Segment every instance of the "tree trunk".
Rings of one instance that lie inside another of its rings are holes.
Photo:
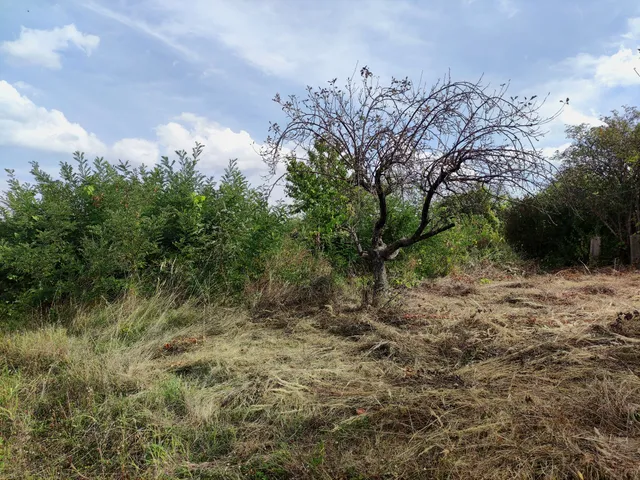
[[[372,268],[374,279],[373,295],[372,300],[373,306],[379,306],[387,296],[389,287],[385,262],[386,260],[375,252],[372,261]]]

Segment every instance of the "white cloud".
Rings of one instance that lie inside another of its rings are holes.
[[[201,171],[219,178],[231,159],[237,159],[238,168],[247,176],[250,183],[256,186],[264,183],[268,170],[258,152],[260,147],[246,130],[234,131],[207,118],[190,113],[183,113],[172,121],[155,127],[156,136],[153,140],[141,139],[124,139],[116,143],[111,150],[111,154],[121,160],[129,160],[134,164],[152,165],[158,161],[161,154],[175,159],[175,151],[186,150],[189,154],[197,142],[205,146],[198,164]],[[275,187],[272,199],[281,199],[284,195],[282,187]]]
[[[33,96],[37,96],[43,93],[41,90],[26,82],[22,81],[13,82],[13,86],[20,91],[26,94]]]
[[[161,154],[173,157],[176,150],[185,150],[189,153],[197,141],[205,146],[200,162],[201,169],[210,174],[218,174],[227,166],[230,159],[237,158],[239,167],[255,182],[259,182],[259,175],[267,171],[258,151],[259,147],[245,130],[234,131],[204,117],[185,112],[172,121],[155,127],[155,138],[127,138],[119,140],[109,148],[95,134],[87,132],[81,125],[69,121],[61,111],[39,107],[7,81],[0,81],[0,146],[17,146],[32,149],[69,154],[77,150],[93,155],[105,156],[110,161],[127,160],[134,164],[154,165],[159,159]]]
[[[498,0],[498,5],[500,10],[507,15],[508,18],[511,18],[518,14],[519,10],[514,1],[515,0]]]
[[[640,17],[635,17],[628,20],[627,32],[617,37],[618,45],[608,45],[614,49],[609,53],[598,55],[586,53],[580,53],[561,62],[560,66],[565,69],[568,75],[574,78],[587,79],[593,83],[597,89],[604,91],[610,88],[621,87],[640,86],[640,77],[635,69],[640,67],[640,57],[634,40],[640,40]]]
[[[118,160],[129,161],[133,164],[138,164],[153,165],[160,159],[160,151],[157,143],[149,140],[136,138],[126,138],[116,142],[111,149],[110,153],[114,156],[113,161]]]
[[[174,152],[178,150],[185,150],[190,153],[196,142],[200,143],[205,146],[199,163],[200,169],[204,172],[219,178],[231,159],[237,159],[237,165],[252,185],[257,186],[276,179],[268,177],[268,169],[259,153],[260,145],[256,143],[246,130],[234,131],[206,118],[190,113],[184,113],[173,121],[156,127],[156,142],[161,152],[170,158],[175,157]],[[277,186],[270,197],[273,201],[284,198],[284,191],[282,186]],[[276,177],[284,172],[280,169]]]
[[[543,92],[552,92],[540,111],[541,116],[548,118],[555,116],[555,119],[544,128],[547,133],[541,140],[539,148],[541,148],[545,156],[551,156],[558,149],[563,150],[566,146],[566,127],[584,124],[595,126],[603,124],[599,118],[599,112],[593,107],[600,106],[602,93],[594,81],[586,79],[568,78],[550,81],[524,93],[528,95],[535,94],[541,96]],[[568,96],[570,99],[569,105],[564,105],[558,102],[561,98],[563,102]]]
[[[96,13],[148,35],[180,53],[190,60],[199,60],[199,56],[192,50],[188,48],[164,34],[158,28],[142,20],[137,19],[131,16],[121,14],[103,6],[93,1],[88,1],[81,5]]]
[[[105,145],[92,133],[88,132],[78,124],[70,122],[62,112],[54,109],[50,110],[36,105],[27,97],[22,95],[17,89],[6,81],[0,80],[0,145],[17,146],[48,151],[71,153],[76,150],[84,151],[88,153],[103,154],[106,150]]]
[[[631,47],[631,41],[636,38],[640,39],[640,17],[629,19],[627,33],[618,36],[616,40],[620,42],[611,53],[597,55],[586,53],[580,53],[564,60],[551,67],[557,77],[529,91],[526,94],[551,92],[551,96],[542,111],[543,115],[549,116],[554,114],[560,106],[558,100],[570,98],[569,105],[564,106],[556,120],[549,125],[549,133],[542,142],[546,153],[552,152],[553,147],[564,142],[566,126],[584,124],[595,126],[604,124],[599,117],[607,113],[617,105],[611,105],[612,90],[622,88],[640,88],[640,78],[634,68],[640,69],[640,58],[635,47]],[[610,43],[602,46],[611,48]]]
[[[148,165],[156,163],[162,154],[173,158],[175,151],[186,150],[189,154],[197,142],[205,146],[199,164],[201,168],[209,173],[222,171],[228,164],[230,159],[238,158],[238,165],[244,172],[260,170],[264,168],[262,160],[257,152],[258,148],[249,133],[245,131],[236,132],[204,117],[199,116],[189,113],[184,113],[173,121],[159,125],[155,129],[156,137],[152,140],[137,138],[130,138],[121,140],[115,143],[111,150],[112,154],[123,160],[129,160],[137,164],[144,163]]]
[[[260,147],[246,130],[234,131],[207,118],[190,113],[183,113],[172,121],[155,127],[156,137],[152,140],[133,138],[120,140],[111,148],[111,154],[122,160],[128,160],[135,164],[154,165],[162,154],[175,159],[175,151],[186,150],[189,154],[197,142],[205,146],[198,164],[201,171],[219,178],[231,159],[237,159],[237,165],[253,186],[263,185],[269,170],[258,152]],[[273,201],[284,198],[283,186],[277,186],[271,197]],[[280,168],[279,174],[284,173]]]
[[[21,27],[21,32],[19,38],[13,41],[6,41],[0,44],[0,51],[8,56],[35,65],[39,65],[51,69],[60,69],[62,65],[60,52],[67,49],[72,44],[79,48],[88,56],[98,47],[100,40],[98,36],[83,33],[78,30],[74,24],[70,24],[63,27],[50,30],[40,30]]]
[[[188,113],[184,113],[174,121],[156,127],[157,141],[163,151],[167,153],[172,153],[177,150],[185,150],[189,152],[194,145],[196,141],[205,145],[200,164],[204,170],[218,172],[228,165],[230,159],[237,158],[239,168],[246,172],[264,169],[263,161],[257,152],[259,147],[255,143],[249,133],[243,130],[235,132],[203,117]]]
[[[594,111],[590,111],[590,113],[585,113],[577,109],[571,105],[566,105],[559,118],[563,123],[565,125],[574,125],[588,124],[594,126],[602,125],[603,123]]]
[[[635,17],[628,20],[628,27],[629,31],[622,37],[624,38],[633,40],[634,39],[640,39],[640,17]]]
[[[342,77],[352,73],[357,62],[375,64],[375,73],[385,76],[390,60],[378,50],[380,45],[401,48],[425,46],[417,26],[405,20],[432,16],[436,13],[416,6],[407,0],[371,0],[362,8],[354,8],[350,2],[314,3],[280,0],[257,2],[250,0],[227,1],[223,0],[192,0],[186,9],[183,0],[147,0],[134,4],[117,7],[94,1],[86,6],[93,11],[144,33],[183,53],[191,59],[198,59],[207,64],[216,61],[203,46],[217,43],[231,51],[238,57],[266,74],[289,78],[299,82],[324,81],[336,76]],[[144,19],[154,18],[153,24]]]
[[[550,126],[551,132],[551,141],[553,146],[558,143],[554,135],[564,136],[565,125],[578,125],[584,123],[596,125],[600,123],[598,113],[594,107],[598,105],[602,92],[601,88],[592,79],[571,77],[563,68],[560,73],[562,78],[552,80],[522,92],[528,96],[535,94],[541,97],[549,91],[549,95],[540,112],[543,117],[557,116]],[[567,97],[570,101],[568,105],[562,105],[559,101],[565,101]]]
[[[553,157],[559,150],[561,152],[568,148],[571,144],[571,143],[566,142],[562,144],[557,146],[550,147],[546,147],[541,149],[542,153],[545,157],[549,158]]]
[[[637,51],[621,46],[618,51],[610,55],[606,55],[596,56],[588,54],[580,54],[568,60],[569,65],[579,74],[590,77],[597,83],[606,87],[631,86],[636,85],[640,86],[640,78],[634,69],[640,65],[640,59],[637,54]]]

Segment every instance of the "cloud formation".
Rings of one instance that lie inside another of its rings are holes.
[[[88,56],[98,47],[101,39],[97,36],[80,32],[73,23],[65,26],[48,30],[40,30],[27,28],[22,26],[19,38],[13,41],[6,41],[0,44],[0,52],[11,58],[33,65],[38,65],[50,69],[62,69],[61,52],[73,45],[80,49]]]
[[[95,134],[87,132],[81,125],[69,121],[61,111],[53,109],[49,110],[38,106],[26,96],[21,94],[15,87],[4,80],[0,80],[0,145],[15,146],[46,151],[69,153],[77,150],[99,154],[106,152],[106,146],[99,140]]]
[[[16,146],[30,149],[71,154],[75,151],[81,151],[91,155],[104,156],[110,161],[124,160],[136,165],[154,165],[162,155],[173,157],[176,150],[191,151],[197,141],[205,146],[200,163],[201,168],[208,173],[219,173],[227,166],[230,159],[238,159],[238,166],[249,175],[258,175],[266,169],[257,151],[259,147],[248,132],[243,130],[236,132],[207,118],[190,113],[184,113],[167,123],[158,125],[155,129],[155,138],[126,138],[116,141],[110,148],[94,134],[87,131],[80,124],[69,121],[62,112],[38,106],[6,81],[0,81],[0,146]]]
[[[263,169],[264,165],[257,151],[259,147],[254,141],[248,132],[243,130],[236,132],[204,117],[188,113],[184,113],[173,121],[156,127],[157,142],[165,152],[173,152],[177,150],[190,150],[194,145],[196,141],[206,146],[201,159],[201,165],[204,169],[218,171],[228,164],[229,159],[237,158],[240,169],[247,172]]]
[[[336,76],[340,82],[365,63],[386,82],[391,74],[432,82],[450,69],[454,80],[485,78],[494,86],[511,79],[511,94],[550,96],[543,115],[553,115],[562,105],[558,102],[570,96],[570,103],[548,128],[550,132],[538,145],[546,151],[566,143],[565,125],[583,123],[598,124],[599,116],[636,100],[640,80],[633,67],[640,69],[640,20],[637,0],[616,0],[616,9],[595,0],[581,0],[526,2],[522,0],[434,0],[427,6],[414,0],[381,0],[306,2],[295,0],[194,0],[187,3],[181,0],[87,0],[34,9],[26,16],[22,7],[10,10],[3,25],[21,25],[27,18],[36,25],[60,25],[53,30],[24,29],[10,38],[6,27],[0,50],[10,60],[0,66],[5,84],[0,85],[0,145],[68,154],[77,149],[115,161],[120,159],[149,164],[177,149],[191,150],[196,140],[205,145],[201,166],[209,173],[217,173],[235,156],[245,171],[265,171],[252,138],[264,138],[269,121],[283,121],[280,111],[269,101],[274,92],[304,94],[304,84],[319,85]],[[80,62],[59,71],[21,68],[27,63],[54,69],[71,61],[64,54],[95,52],[98,47],[102,62]],[[74,24],[103,38],[79,32]],[[50,109],[52,98],[60,111]],[[53,155],[43,162],[57,161]]]
[[[128,161],[134,164],[138,164],[153,165],[160,159],[160,152],[159,147],[156,142],[151,141],[139,138],[125,138],[114,143],[110,153],[114,156],[113,161],[119,160]]]
[[[420,38],[420,31],[410,20],[430,17],[434,14],[408,0],[397,0],[391,3],[384,0],[372,0],[356,9],[351,2],[317,2],[312,6],[304,2],[277,0],[258,2],[243,0],[232,2],[221,0],[192,0],[187,9],[181,0],[144,0],[138,3],[121,5],[117,11],[94,1],[85,6],[97,13],[163,42],[174,50],[182,52],[189,60],[210,61],[210,55],[201,47],[217,43],[236,56],[265,74],[304,83],[328,80],[333,74],[342,76],[353,72],[357,62],[375,62],[378,73],[382,74],[389,62],[380,50],[391,48],[425,48],[425,44]],[[144,19],[153,12],[156,22],[152,25]]]

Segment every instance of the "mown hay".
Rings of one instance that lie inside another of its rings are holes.
[[[637,284],[640,274],[567,279],[560,276],[528,277],[522,302],[505,302],[506,289],[498,282],[474,285],[474,293],[458,299],[438,286],[406,292],[403,307],[386,307],[382,311],[332,308],[317,310],[278,310],[282,322],[254,321],[241,311],[156,304],[141,300],[101,316],[100,322],[84,317],[85,332],[47,329],[5,336],[0,342],[3,372],[0,376],[0,432],[4,440],[1,478],[150,478],[419,479],[423,478],[534,479],[582,478],[587,480],[640,478],[640,349]],[[615,292],[611,295],[583,295],[580,304],[556,302],[578,282],[603,285]],[[175,317],[197,319],[186,326]]]

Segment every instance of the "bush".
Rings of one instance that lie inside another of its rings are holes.
[[[203,147],[198,144],[189,157],[185,151],[177,152],[178,164],[165,158],[151,170],[144,167],[130,168],[127,164],[111,165],[100,157],[90,164],[82,154],[75,154],[76,167],[62,163],[59,179],[54,179],[33,163],[33,184],[20,182],[10,171],[9,189],[0,198],[0,315],[8,318],[37,309],[55,312],[70,302],[90,303],[113,298],[132,288],[152,293],[160,286],[170,286],[188,296],[217,297],[241,294],[246,280],[261,276],[264,266],[263,259],[278,247],[285,221],[280,209],[269,206],[261,193],[251,188],[232,160],[219,184],[197,172],[196,166]]]
[[[597,235],[602,237],[601,262],[612,263],[614,258],[620,256],[620,250],[625,247],[590,213],[573,208],[564,199],[560,180],[536,196],[527,197],[514,203],[505,213],[505,235],[509,244],[524,258],[538,261],[544,268],[558,268],[589,262],[590,239]]]
[[[584,125],[567,127],[567,136],[572,141],[569,147],[557,154],[556,161],[561,162],[561,171],[549,186],[534,196],[530,196],[515,204],[509,211],[507,217],[507,236],[511,244],[525,256],[538,260],[547,267],[559,267],[589,262],[589,248],[591,236],[602,237],[600,263],[611,264],[616,258],[622,261],[630,260],[629,235],[640,231],[640,167],[640,110],[627,106],[622,113],[614,112],[609,116],[601,117],[602,125],[595,127]]]
[[[365,245],[371,239],[376,209],[374,200],[353,190],[347,207],[326,178],[310,176],[303,165],[291,162],[287,186],[295,201],[290,207],[269,205],[263,193],[251,187],[233,160],[218,183],[198,172],[197,165],[203,147],[197,144],[190,155],[179,151],[175,162],[165,157],[153,168],[112,165],[98,157],[92,164],[80,153],[74,154],[75,166],[63,162],[58,180],[32,165],[33,184],[21,182],[10,173],[9,189],[0,198],[0,313],[5,327],[38,310],[51,320],[73,314],[74,307],[109,301],[129,291],[149,295],[161,290],[186,298],[237,300],[248,291],[252,302],[268,308],[329,302],[336,292],[339,277],[364,275],[370,267],[358,254],[351,238],[354,231]],[[486,189],[442,199],[433,211],[435,216],[457,219],[458,227],[402,252],[389,269],[396,284],[410,285],[423,278],[448,274],[454,267],[483,260],[503,260],[508,253],[502,237],[501,206]],[[417,228],[419,202],[409,197],[388,197],[388,218],[383,237],[385,241],[409,235]]]
[[[454,195],[442,200],[435,210],[435,214],[454,219],[455,227],[441,234],[414,245],[405,252],[401,252],[397,261],[390,264],[392,276],[397,284],[410,286],[423,279],[444,276],[456,269],[468,269],[480,264],[489,263],[504,266],[519,263],[520,259],[507,243],[504,234],[504,223],[502,219],[506,208],[504,200],[485,189],[481,188],[461,195]],[[410,224],[409,230],[416,227]]]
[[[517,261],[515,254],[505,241],[503,232],[504,224],[501,218],[505,209],[504,202],[487,189],[479,188],[463,194],[453,195],[441,200],[434,208],[434,224],[438,223],[438,217],[449,220],[454,219],[457,226],[451,230],[401,251],[397,259],[388,264],[392,280],[398,285],[412,285],[426,277],[436,277],[448,274],[452,269],[483,261]],[[312,174],[310,168],[299,162],[292,161],[288,167],[287,185],[289,194],[293,196],[292,214],[305,213],[296,223],[296,233],[307,249],[325,257],[337,272],[343,275],[362,275],[369,271],[367,264],[358,254],[349,229],[356,233],[365,250],[369,248],[377,213],[376,200],[368,196],[359,195],[357,189],[353,190],[349,199],[343,198],[338,202],[340,195],[331,183],[335,177],[340,177],[339,172],[327,177]],[[383,236],[385,242],[413,234],[419,223],[419,216],[415,213],[421,209],[420,199],[389,196],[387,200],[388,217]],[[320,147],[319,152],[310,151],[310,159],[317,164],[324,158]]]

